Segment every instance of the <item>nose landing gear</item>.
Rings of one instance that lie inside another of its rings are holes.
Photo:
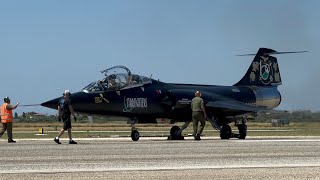
[[[135,129],[135,125],[137,121],[137,119],[135,118],[130,118],[131,130],[131,139],[134,141],[138,141],[140,137],[140,135],[137,129]]]
[[[139,130],[132,130],[131,135],[131,139],[134,141],[138,141],[140,136],[139,132],[137,131]]]

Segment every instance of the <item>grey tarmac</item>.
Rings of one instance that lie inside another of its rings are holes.
[[[294,138],[290,137],[273,139],[267,138],[256,138],[252,137],[245,140],[222,140],[208,136],[199,141],[194,141],[190,136],[183,141],[168,141],[163,138],[146,138],[142,137],[138,142],[134,142],[129,138],[74,139],[80,144],[74,145],[68,145],[66,139],[61,139],[62,145],[55,144],[51,139],[18,140],[16,144],[8,144],[5,140],[0,140],[0,179],[55,179],[59,178],[74,179],[196,179],[315,179],[320,179],[320,138],[314,137],[310,138],[304,137]]]

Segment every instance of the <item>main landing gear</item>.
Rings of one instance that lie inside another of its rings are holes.
[[[245,139],[247,134],[247,125],[245,124],[246,120],[247,119],[242,119],[240,124],[236,119],[235,124],[236,127],[237,125],[239,132],[239,134],[236,134],[232,133],[231,127],[227,124],[224,124],[221,129],[220,131],[220,135],[221,139],[228,139],[232,138]]]
[[[228,139],[232,138],[245,139],[247,134],[247,125],[245,124],[247,120],[248,119],[241,119],[240,123],[236,118],[235,122],[235,126],[237,126],[239,131],[239,134],[237,134],[233,133],[231,127],[227,124],[222,125],[224,126],[220,126],[218,122],[219,122],[218,119],[211,119],[209,118],[208,120],[211,124],[213,128],[219,131],[220,131],[220,138],[223,139]],[[170,140],[184,140],[184,136],[181,135],[181,131],[187,127],[190,123],[190,122],[182,126],[182,130],[177,126],[173,126],[170,131],[170,134],[167,139]]]
[[[173,126],[170,131],[170,134],[167,139],[170,140],[184,140],[184,136],[181,135],[181,132],[179,127],[177,126]]]

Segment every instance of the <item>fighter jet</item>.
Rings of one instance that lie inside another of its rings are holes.
[[[140,136],[138,130],[134,128],[136,122],[141,123],[157,123],[156,118],[167,118],[174,122],[191,121],[192,116],[190,105],[196,91],[201,91],[207,114],[207,119],[215,129],[219,130],[221,139],[237,138],[241,139],[245,139],[247,134],[247,127],[246,123],[249,117],[256,117],[257,113],[263,111],[267,111],[277,107],[281,101],[281,96],[277,87],[282,84],[279,67],[277,60],[273,55],[289,53],[300,53],[306,51],[284,52],[278,52],[274,50],[266,48],[260,48],[256,54],[245,54],[245,56],[255,56],[246,73],[240,81],[231,86],[189,84],[167,83],[156,80],[150,77],[134,74],[125,66],[117,66],[101,71],[103,75],[102,79],[91,83],[78,92],[74,93],[70,96],[74,110],[78,113],[94,115],[120,116],[130,118],[132,126],[131,139],[136,142]],[[177,126],[172,126],[170,133],[170,139],[181,139],[181,134],[177,133],[181,129]],[[61,97],[43,103],[40,105],[50,108],[57,109],[58,102]],[[231,131],[230,123],[234,123],[238,127],[239,133],[236,134]]]

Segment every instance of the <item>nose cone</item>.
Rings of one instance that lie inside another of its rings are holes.
[[[86,93],[82,92],[77,92],[70,95],[72,96],[69,97],[72,103],[73,108],[75,111],[84,106],[82,105],[84,104],[88,104],[86,103],[90,102],[90,98],[89,100],[88,97]],[[56,109],[57,111],[58,104],[60,100],[63,97],[59,97],[54,99],[53,99],[43,103],[40,105],[42,106],[53,109]]]
[[[57,98],[56,98],[43,103],[40,105],[42,106],[53,109],[57,109],[58,105],[58,103],[61,97]]]

